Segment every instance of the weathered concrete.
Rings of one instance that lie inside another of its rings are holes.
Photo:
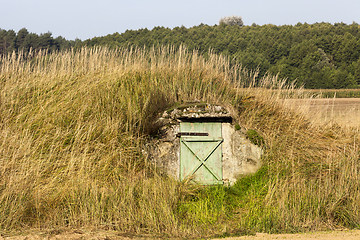
[[[180,140],[176,135],[179,131],[179,126],[181,121],[206,122],[222,122],[222,137],[224,140],[222,144],[222,158],[223,178],[224,184],[233,184],[237,179],[243,175],[256,172],[261,165],[261,156],[264,150],[250,142],[243,128],[236,130],[234,125],[231,122],[231,117],[224,107],[207,104],[201,104],[200,106],[194,105],[176,108],[169,111],[165,111],[159,119],[157,123],[162,126],[159,132],[159,138],[150,141],[145,152],[148,156],[149,160],[155,164],[162,172],[179,180],[180,162]]]
[[[161,137],[158,139],[154,139],[149,143],[147,147],[146,152],[150,161],[154,163],[157,168],[162,172],[168,175],[173,177],[175,179],[179,179],[180,169],[180,142],[176,135],[179,131],[179,124],[173,124],[171,125],[165,125],[161,130],[160,128],[161,133]]]
[[[261,157],[263,150],[259,147],[250,142],[247,138],[245,133],[240,130],[236,130],[232,124],[228,123],[222,123],[222,137],[225,139],[222,145],[223,159],[223,170],[224,182],[228,182],[232,184],[240,177],[243,175],[256,172],[260,168],[261,164]]]

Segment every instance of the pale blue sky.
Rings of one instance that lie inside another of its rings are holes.
[[[39,34],[51,31],[54,37],[62,36],[69,40],[77,38],[84,40],[117,32],[121,33],[129,29],[136,30],[142,28],[151,29],[156,26],[162,26],[172,28],[179,26],[191,27],[203,23],[209,25],[218,24],[219,19],[226,16],[235,15],[242,17],[245,25],[257,24],[294,25],[299,22],[304,23],[326,22],[335,23],[343,22],[349,24],[354,21],[360,24],[360,0],[246,0],[180,0],[135,0],[131,1],[117,0],[62,0],[58,1],[48,0],[0,0],[0,29],[17,31],[24,27],[30,32]]]

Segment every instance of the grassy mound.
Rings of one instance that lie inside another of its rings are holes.
[[[321,126],[314,125],[303,115],[298,114],[283,106],[280,97],[293,96],[304,97],[301,90],[296,90],[271,76],[263,76],[257,88],[241,88],[245,84],[254,82],[258,74],[230,64],[225,58],[208,52],[206,59],[196,52],[190,53],[185,49],[174,50],[170,46],[148,51],[137,49],[84,48],[78,51],[70,51],[47,55],[40,53],[28,56],[14,55],[3,56],[0,61],[0,228],[2,232],[24,231],[28,229],[59,229],[68,228],[111,229],[126,233],[190,237],[216,235],[221,236],[247,234],[257,231],[272,232],[289,232],[324,229],[339,227],[360,227],[359,134],[354,130],[345,130],[335,125]],[[158,174],[142,155],[142,147],[147,137],[158,130],[153,122],[158,113],[175,104],[195,100],[199,100],[227,106],[239,124],[256,131],[266,149],[261,170],[256,175],[243,177],[232,187],[219,186],[208,188],[178,182]]]

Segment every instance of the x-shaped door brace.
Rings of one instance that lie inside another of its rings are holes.
[[[189,150],[200,162],[200,164],[194,168],[190,175],[193,175],[202,165],[214,176],[216,180],[221,181],[223,180],[213,172],[211,168],[206,165],[206,163],[205,163],[210,156],[218,147],[223,141],[223,139],[221,138],[181,138],[181,140],[184,144]],[[187,142],[217,142],[216,144],[211,150],[205,157],[203,161],[187,144]]]

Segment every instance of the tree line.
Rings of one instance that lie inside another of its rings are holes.
[[[56,38],[53,38],[50,32],[38,35],[34,33],[30,33],[26,28],[21,28],[17,33],[13,30],[8,30],[0,29],[0,55],[6,54],[14,52],[17,53],[21,51],[26,52],[30,51],[31,48],[32,51],[45,50],[50,52],[58,50],[64,50],[82,44],[82,41],[78,39],[73,41],[66,40],[66,39],[60,36]]]
[[[0,30],[0,54],[6,52],[32,48],[45,48],[51,50],[59,50],[76,46],[86,46],[105,45],[111,47],[123,47],[134,46],[150,48],[159,45],[172,45],[176,47],[184,44],[190,51],[195,49],[206,55],[210,49],[214,52],[225,55],[235,62],[239,62],[245,67],[251,69],[260,68],[260,74],[279,74],[279,77],[288,79],[288,81],[296,81],[298,85],[303,85],[307,88],[360,88],[360,26],[356,23],[348,24],[340,23],[332,24],[323,22],[314,24],[300,23],[293,25],[286,25],[278,26],[270,24],[245,26],[241,24],[228,24],[222,22],[217,25],[211,26],[203,24],[189,28],[183,26],[174,28],[156,27],[151,30],[146,29],[128,30],[123,33],[116,33],[101,37],[96,37],[83,41],[68,41],[60,37],[54,39],[48,34],[39,35],[27,33],[26,29],[21,30],[16,34],[11,32],[12,44],[8,37],[4,44],[4,33],[9,31]],[[29,35],[28,39],[34,39],[33,45],[28,44],[32,41],[25,41]]]

